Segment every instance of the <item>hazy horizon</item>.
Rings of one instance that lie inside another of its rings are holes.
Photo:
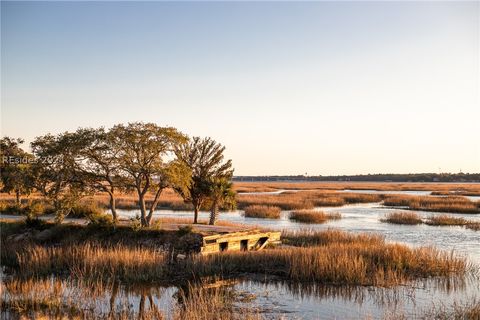
[[[1,1],[1,136],[23,137],[28,144],[36,135],[74,130],[79,127],[110,127],[117,123],[140,121],[175,127],[191,136],[210,136],[227,147],[226,156],[234,161],[235,175],[326,175],[396,173],[480,172],[480,62],[480,2],[284,2],[242,3],[234,2],[7,2]]]

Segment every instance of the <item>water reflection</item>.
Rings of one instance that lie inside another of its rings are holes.
[[[233,281],[208,281],[179,288],[142,285],[126,286],[118,282],[107,283],[56,279],[16,280],[12,278],[2,283],[1,295],[4,305],[2,319],[17,318],[4,310],[20,309],[27,307],[36,314],[80,316],[87,319],[108,317],[113,318],[121,317],[131,319],[176,319],[197,304],[201,295],[206,299],[215,298],[232,312],[259,310],[261,314],[267,318],[275,318],[281,315],[299,316],[303,319],[332,318],[361,318],[367,316],[375,319],[381,318],[386,314],[400,312],[407,314],[415,314],[429,307],[434,302],[440,301],[445,305],[478,296],[480,291],[478,275],[466,278],[438,279],[430,279],[390,288],[350,286],[336,286],[311,283],[297,283],[266,277],[246,278]],[[41,304],[50,300],[49,310],[42,310]],[[54,305],[51,301],[58,301]]]

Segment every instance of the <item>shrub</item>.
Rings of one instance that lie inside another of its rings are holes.
[[[39,230],[47,228],[48,222],[45,221],[40,219],[36,216],[27,216],[27,218],[25,220],[25,224],[27,227]]]
[[[187,234],[189,234],[193,232],[193,227],[191,225],[187,225],[185,226],[179,226],[178,229],[177,233],[179,236],[183,236]]]
[[[245,216],[248,217],[263,218],[278,219],[280,218],[281,208],[279,207],[274,206],[256,205],[252,205],[245,208]]]
[[[139,215],[137,214],[134,218],[130,218],[132,230],[136,232],[140,231],[142,228],[141,219]]]
[[[87,215],[88,220],[89,220],[89,226],[105,227],[109,227],[114,225],[114,222],[112,216],[107,214],[101,213],[92,213]]]

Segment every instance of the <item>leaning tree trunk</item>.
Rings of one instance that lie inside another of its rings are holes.
[[[215,200],[212,205],[210,215],[210,219],[209,224],[211,225],[215,225],[218,213],[218,204]]]
[[[146,216],[147,225],[150,225],[153,217],[153,213],[155,210],[158,204],[160,197],[161,194],[163,190],[163,188],[159,188],[156,193],[153,201],[150,206],[148,215]]]

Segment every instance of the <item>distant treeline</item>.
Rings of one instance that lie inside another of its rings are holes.
[[[302,175],[288,176],[236,176],[232,179],[239,182],[242,181],[290,181],[294,182],[317,181],[342,181],[387,182],[480,182],[480,173],[476,173],[472,174],[468,173],[443,173],[439,174],[433,173],[422,173],[418,174],[378,174],[356,175],[326,176],[306,176]]]

